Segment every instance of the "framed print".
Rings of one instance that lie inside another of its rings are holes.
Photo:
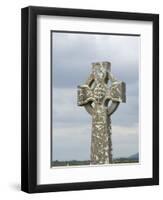
[[[22,9],[22,109],[21,166],[21,190],[29,193],[59,191],[90,189],[122,187],[153,185],[159,185],[159,18],[158,14],[133,13],[91,10],[39,7],[30,6]]]

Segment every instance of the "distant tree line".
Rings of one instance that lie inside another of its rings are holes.
[[[69,166],[84,165],[90,165],[90,160],[76,160],[64,161],[54,160],[56,161],[52,161],[52,166]],[[139,161],[138,159],[128,158],[115,158],[112,163],[114,164],[118,163],[116,164],[121,163],[138,163]]]

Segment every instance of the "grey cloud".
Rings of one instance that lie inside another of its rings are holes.
[[[102,36],[104,35],[95,36],[97,35],[77,34],[54,33],[53,38],[53,71],[54,77],[53,81],[55,87],[72,87],[82,82],[85,77],[87,77],[88,71],[91,71],[91,63],[97,61],[110,61],[112,64],[112,70],[115,75],[120,79],[124,80],[129,83],[135,81],[138,77],[139,45],[138,40],[139,42],[139,37],[117,36]],[[64,71],[64,73],[61,72]]]
[[[113,157],[127,157],[138,152],[139,152],[139,140],[138,140],[139,138],[137,134],[128,134],[126,137],[125,133],[123,137],[123,135],[119,135],[118,132],[116,135],[116,133],[112,135],[113,151]]]
[[[55,123],[55,125],[62,123],[68,124],[75,123],[73,124],[91,123],[91,117],[86,111],[83,106],[81,107],[77,106],[77,89],[69,88],[54,88],[53,97],[53,123]],[[112,116],[112,121],[113,125],[122,125],[131,126],[136,123],[138,123],[138,96],[128,96],[127,94],[127,103],[121,103],[116,111]]]
[[[59,127],[54,129],[53,136],[53,160],[69,160],[78,159],[82,160],[91,158],[90,157],[90,153],[91,135],[91,127],[85,124],[85,125],[70,126],[64,125],[64,127]],[[131,155],[139,151],[139,144],[138,140],[137,127],[129,127],[131,128],[120,126],[114,126],[112,129],[113,132],[112,137],[113,157],[126,157]]]

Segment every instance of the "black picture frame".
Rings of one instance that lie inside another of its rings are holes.
[[[21,15],[21,78],[21,128],[21,190],[30,193],[44,192],[65,191],[72,190],[95,189],[105,188],[126,187],[136,186],[159,185],[159,15],[157,14],[134,13],[106,11],[92,10],[73,9],[59,8],[41,7],[29,6],[31,7],[22,8]],[[147,21],[151,21],[153,24],[153,177],[151,178],[132,179],[124,180],[102,181],[83,182],[73,183],[54,184],[38,185],[37,182],[37,16],[39,15],[64,16],[92,18],[115,19]]]

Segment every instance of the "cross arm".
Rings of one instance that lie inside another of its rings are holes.
[[[77,99],[78,106],[83,106],[93,101],[94,101],[93,94],[92,90],[90,89],[88,85],[80,85],[82,86],[78,86],[78,101]]]
[[[118,107],[121,101],[122,102],[126,102],[126,86],[124,82],[113,81],[111,86],[108,89],[105,100],[106,101],[112,100],[111,104],[107,110],[108,115],[109,115],[113,114]]]
[[[124,82],[115,81],[115,83],[114,81],[110,87],[109,87],[107,92],[106,99],[111,100],[114,102],[126,102],[126,86]]]

